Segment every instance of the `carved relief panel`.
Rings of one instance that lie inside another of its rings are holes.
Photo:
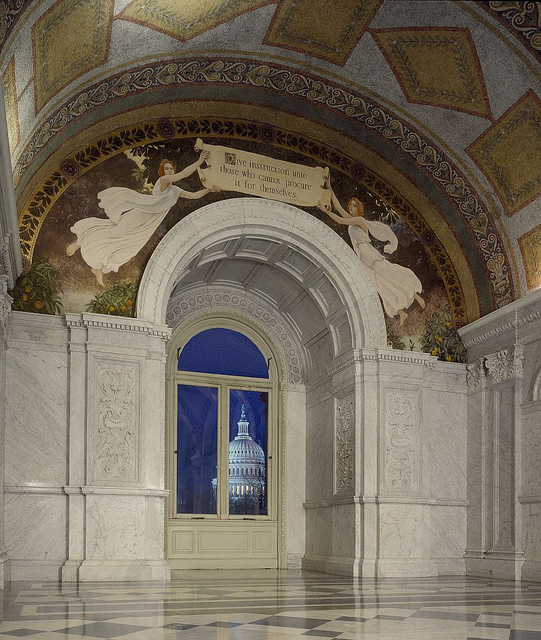
[[[349,491],[353,491],[354,487],[354,453],[355,433],[354,410],[354,397],[351,395],[340,399],[336,401],[335,422],[335,493]]]
[[[386,389],[384,395],[384,415],[382,457],[383,468],[382,479],[382,489],[390,493],[410,493],[419,491],[420,480],[419,476],[420,468],[420,422],[419,395],[417,391],[409,390]]]
[[[141,367],[137,363],[95,358],[91,370],[94,392],[90,398],[91,408],[91,421],[89,427],[90,466],[89,471],[89,483],[110,486],[117,484],[136,483],[139,479],[138,449],[140,414],[139,380]]]

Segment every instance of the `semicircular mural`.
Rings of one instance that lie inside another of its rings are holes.
[[[257,195],[298,205],[331,227],[357,254],[380,297],[385,313],[389,344],[395,348],[429,352],[443,360],[464,361],[464,350],[456,331],[467,319],[459,280],[443,247],[417,210],[375,174],[342,153],[307,138],[256,123],[232,122],[210,129],[202,139],[187,128],[178,136],[178,124],[163,120],[116,132],[83,148],[62,162],[34,191],[20,218],[21,245],[28,265],[12,293],[16,310],[55,314],[84,311],[130,317],[135,314],[137,290],[145,266],[160,240],[177,222],[203,205],[227,198]]]

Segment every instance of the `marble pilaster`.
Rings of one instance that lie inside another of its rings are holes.
[[[8,284],[8,277],[5,275],[0,275],[0,589],[3,589],[5,585],[10,579],[10,562],[9,557],[5,548],[4,535],[4,475],[5,429],[6,383],[6,365],[5,356],[6,346],[5,337],[12,300],[7,292]]]
[[[541,444],[538,425],[541,414],[541,403],[538,394],[541,365],[541,291],[537,290],[515,302],[463,328],[461,334],[469,355],[468,446],[468,496],[470,503],[468,518],[468,544],[465,556],[468,574],[516,580],[525,579],[541,579],[541,546],[538,528],[538,506],[541,502],[541,480],[539,474],[539,453]]]

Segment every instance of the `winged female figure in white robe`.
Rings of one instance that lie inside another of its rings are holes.
[[[355,196],[348,201],[347,210],[342,207],[333,191],[328,178],[326,187],[331,190],[331,201],[340,216],[322,205],[318,207],[339,224],[348,226],[348,232],[355,252],[367,271],[374,286],[382,301],[386,314],[391,317],[398,315],[400,328],[408,316],[405,310],[415,301],[424,309],[426,305],[424,299],[419,295],[422,291],[422,284],[412,270],[401,265],[387,261],[371,243],[370,236],[387,243],[383,249],[385,253],[391,254],[398,248],[398,239],[390,227],[383,223],[376,221],[369,221],[364,218],[364,206]]]
[[[70,256],[80,249],[82,258],[89,265],[99,284],[104,287],[103,274],[116,271],[140,251],[156,230],[179,198],[198,199],[209,193],[219,191],[215,187],[207,188],[194,192],[184,190],[173,184],[193,174],[210,156],[209,151],[203,151],[197,161],[177,173],[174,163],[166,159],[162,160],[158,171],[159,177],[153,189],[152,195],[142,194],[126,187],[110,187],[98,193],[98,201],[108,218],[91,217],[76,222],[70,229],[78,238],[66,248],[66,253]]]

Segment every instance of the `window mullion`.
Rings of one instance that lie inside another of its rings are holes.
[[[219,475],[220,479],[219,486],[219,519],[228,519],[229,501],[228,503],[229,480],[229,468],[228,464],[229,446],[229,390],[227,385],[223,384],[220,387],[220,421],[219,425],[220,443],[220,456]]]

